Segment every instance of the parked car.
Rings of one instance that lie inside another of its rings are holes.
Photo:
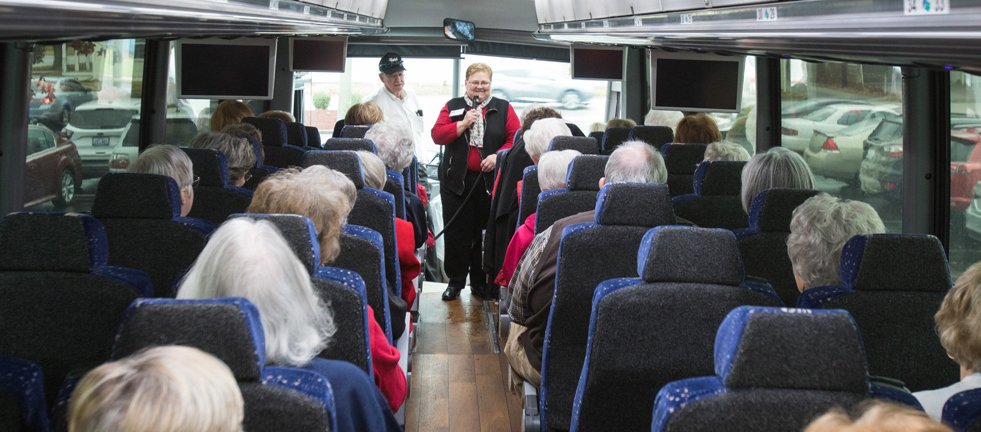
[[[967,209],[974,197],[974,189],[977,182],[981,180],[981,134],[981,124],[973,123],[963,124],[951,130],[950,198],[950,204],[953,211],[963,212]]]
[[[796,101],[786,101],[782,104],[781,113],[781,118],[794,118],[801,117],[822,108],[830,105],[843,104],[865,104],[865,102],[844,99],[828,98],[815,98]]]
[[[558,78],[544,71],[536,70],[502,70],[495,71],[492,92],[492,96],[514,102],[537,103],[560,107],[564,109],[576,109],[586,107],[592,95],[583,81],[566,78]]]
[[[75,78],[48,78],[42,77],[32,81],[33,94],[29,106],[29,120],[33,123],[40,123],[55,131],[59,131],[67,124],[74,109],[80,105],[95,99],[94,93]]]
[[[973,188],[973,198],[965,213],[965,226],[968,236],[977,241],[981,241],[981,182],[977,182]]]
[[[899,192],[902,182],[903,127],[902,118],[886,116],[864,142],[865,156],[860,165],[859,174],[859,181],[862,192],[868,195],[886,194],[893,195],[890,201],[899,202]]]
[[[116,148],[120,146],[123,134],[128,127],[132,119],[139,113],[140,105],[139,99],[125,99],[108,101],[95,101],[80,105],[73,113],[65,129],[66,136],[74,141],[83,162],[82,167],[83,178],[99,177],[108,172],[110,159]]]
[[[809,144],[813,132],[817,129],[833,133],[877,115],[881,117],[884,113],[896,113],[896,108],[889,106],[872,106],[867,104],[846,103],[829,105],[797,118],[782,118],[781,137],[781,145],[794,151],[802,154]]]
[[[864,143],[876,127],[887,117],[901,120],[900,114],[895,112],[883,110],[871,112],[868,118],[852,125],[834,132],[827,131],[816,128],[804,153],[804,158],[814,174],[843,181],[857,187],[858,183],[857,179],[859,170],[865,154]]]
[[[72,203],[81,186],[81,159],[74,143],[61,136],[56,135],[47,127],[40,125],[29,125],[28,130],[27,151],[24,190],[24,206],[28,207],[51,200],[57,207],[65,207]]]
[[[191,140],[197,135],[198,131],[194,116],[189,107],[182,105],[168,107],[164,137],[164,143],[185,147],[189,145]],[[139,127],[140,117],[138,113],[130,122],[123,133],[121,143],[113,149],[109,162],[109,172],[125,172],[138,156],[139,144]]]

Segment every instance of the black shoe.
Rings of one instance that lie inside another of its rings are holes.
[[[455,286],[449,285],[446,289],[442,294],[442,300],[447,301],[456,300],[459,296],[460,292],[464,288]]]
[[[482,285],[471,285],[470,288],[472,296],[476,297],[482,300],[487,300],[487,292],[486,294],[487,287]]]

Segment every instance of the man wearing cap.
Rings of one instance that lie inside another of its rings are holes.
[[[415,146],[419,145],[423,131],[423,114],[417,99],[414,93],[405,88],[403,59],[398,53],[385,53],[379,61],[379,77],[384,86],[378,90],[376,94],[368,98],[382,109],[385,121],[398,121],[406,123],[413,132],[413,142]]]

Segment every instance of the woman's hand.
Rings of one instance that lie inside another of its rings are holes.
[[[465,130],[469,129],[472,124],[478,120],[478,114],[476,110],[470,109],[465,115],[463,119],[457,122],[456,126],[457,132],[457,136],[461,135]]]
[[[482,160],[480,165],[482,172],[490,172],[495,168],[496,164],[496,154],[491,154]]]

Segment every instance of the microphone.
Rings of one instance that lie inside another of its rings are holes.
[[[479,107],[480,103],[479,98],[476,96],[475,95],[472,99],[472,109],[476,109]]]

